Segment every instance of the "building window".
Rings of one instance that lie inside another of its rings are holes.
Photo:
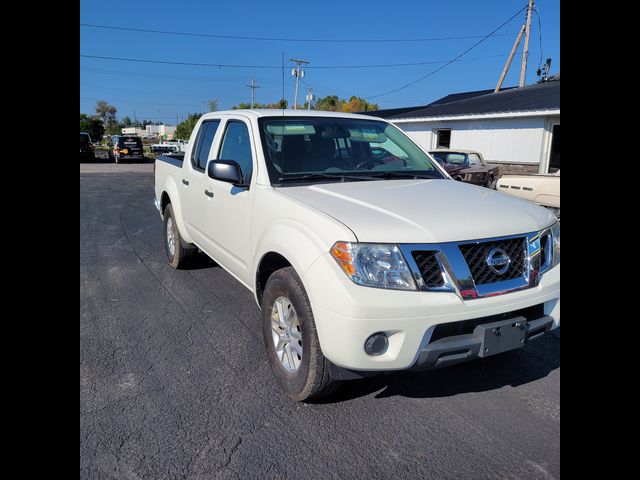
[[[441,129],[436,131],[436,148],[450,148],[451,133],[451,129]]]

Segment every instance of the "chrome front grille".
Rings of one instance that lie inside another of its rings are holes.
[[[420,271],[423,280],[428,288],[440,287],[444,285],[444,279],[442,271],[436,257],[437,251],[413,251],[413,257]]]
[[[524,277],[526,273],[526,237],[520,237],[486,242],[482,242],[460,245],[459,247],[467,263],[474,281],[476,285],[481,285]],[[509,261],[505,272],[501,274],[496,272],[487,262],[487,258],[492,249],[499,249],[507,254]]]
[[[480,239],[473,241],[451,242],[435,244],[399,244],[420,291],[453,292],[465,300],[492,296],[532,287],[537,285],[541,274],[551,267],[551,247],[550,228],[541,231],[509,236]]]

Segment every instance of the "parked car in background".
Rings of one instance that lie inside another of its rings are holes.
[[[174,153],[183,152],[186,150],[186,146],[188,142],[184,142],[183,140],[179,140],[175,141],[164,141],[158,144],[152,144],[151,149],[153,153],[158,153],[162,154],[167,153]]]
[[[554,174],[513,175],[504,175],[500,177],[497,183],[496,190],[509,195],[534,202],[551,210],[560,218],[560,170],[557,170]]]
[[[495,187],[495,182],[499,176],[499,166],[486,163],[481,153],[476,151],[458,149],[454,150],[450,149],[440,149],[429,152],[447,171],[453,179],[490,188]]]
[[[329,394],[341,381],[391,371],[433,369],[524,347],[560,324],[560,226],[554,214],[536,204],[452,180],[441,166],[395,125],[368,116],[334,112],[298,110],[233,110],[204,114],[194,127],[186,154],[159,155],[155,161],[155,204],[163,221],[164,245],[169,264],[174,268],[186,268],[200,249],[252,292],[259,308],[266,355],[277,382],[295,400],[308,400]],[[184,288],[172,288],[178,297]]]
[[[89,134],[84,132],[80,132],[80,161],[95,161],[95,148]]]
[[[116,164],[117,164],[125,160],[144,160],[144,153],[142,139],[137,136],[112,136],[113,147],[112,152]]]

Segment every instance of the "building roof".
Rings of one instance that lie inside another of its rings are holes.
[[[487,90],[450,94],[426,106],[366,112],[368,114],[391,120],[402,119],[477,115],[497,113],[506,113],[547,110],[556,110],[560,108],[560,75],[556,74],[547,81],[519,88],[511,87],[506,88],[497,93],[493,93],[493,90]]]

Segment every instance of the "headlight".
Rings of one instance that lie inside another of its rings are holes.
[[[397,245],[356,243],[346,242],[336,242],[331,249],[331,254],[348,277],[356,284],[370,287],[401,290],[417,290],[412,274],[400,250]]]
[[[560,223],[556,222],[551,228],[552,244],[552,262],[551,267],[558,265],[560,262]]]

